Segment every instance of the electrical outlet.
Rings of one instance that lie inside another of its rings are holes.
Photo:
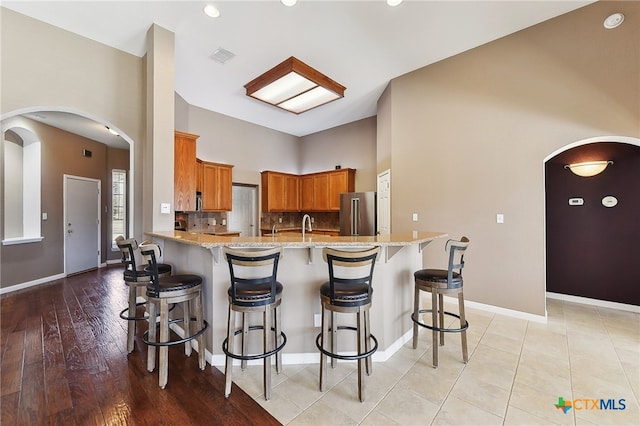
[[[504,214],[499,213],[497,214],[496,215],[496,223],[501,224],[505,223],[504,222]]]
[[[418,221],[418,215],[417,213],[413,213],[412,218],[413,221],[416,222]]]
[[[314,314],[314,327],[321,327],[321,321],[322,319],[321,314]]]
[[[280,223],[281,225],[282,221],[282,217],[279,217],[278,219],[278,223]]]

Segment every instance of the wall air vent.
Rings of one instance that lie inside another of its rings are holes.
[[[223,64],[236,56],[235,54],[221,47],[216,50],[213,53],[210,57],[210,58],[219,63]]]

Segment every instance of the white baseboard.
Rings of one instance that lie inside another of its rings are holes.
[[[627,304],[616,302],[606,301],[577,296],[555,293],[551,292],[547,292],[546,294],[548,298],[583,304],[602,307],[637,313],[640,313],[640,306]]]
[[[465,300],[465,307],[473,308],[493,313],[540,323],[546,323],[547,319],[546,315],[537,315],[529,313],[486,304]],[[457,305],[459,299],[449,296],[444,296],[445,302]]]
[[[0,288],[0,294],[3,294],[24,289],[38,285],[61,279],[66,277],[65,273],[55,275],[41,278],[35,280],[22,283],[14,285],[8,287]]]

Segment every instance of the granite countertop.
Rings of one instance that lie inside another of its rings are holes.
[[[404,246],[431,241],[438,238],[446,237],[447,233],[427,231],[412,231],[387,235],[369,236],[332,236],[313,234],[302,237],[301,233],[291,232],[280,232],[270,236],[258,237],[236,237],[204,234],[200,233],[180,231],[147,231],[145,235],[208,248],[227,246],[242,247],[266,247],[271,246],[294,247],[318,247],[361,246],[365,245],[376,246]]]

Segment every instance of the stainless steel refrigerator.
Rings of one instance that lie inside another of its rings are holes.
[[[351,193],[342,193],[340,200],[340,236],[371,236],[376,235],[377,229],[376,212],[377,214],[376,197],[376,192],[355,192]]]

